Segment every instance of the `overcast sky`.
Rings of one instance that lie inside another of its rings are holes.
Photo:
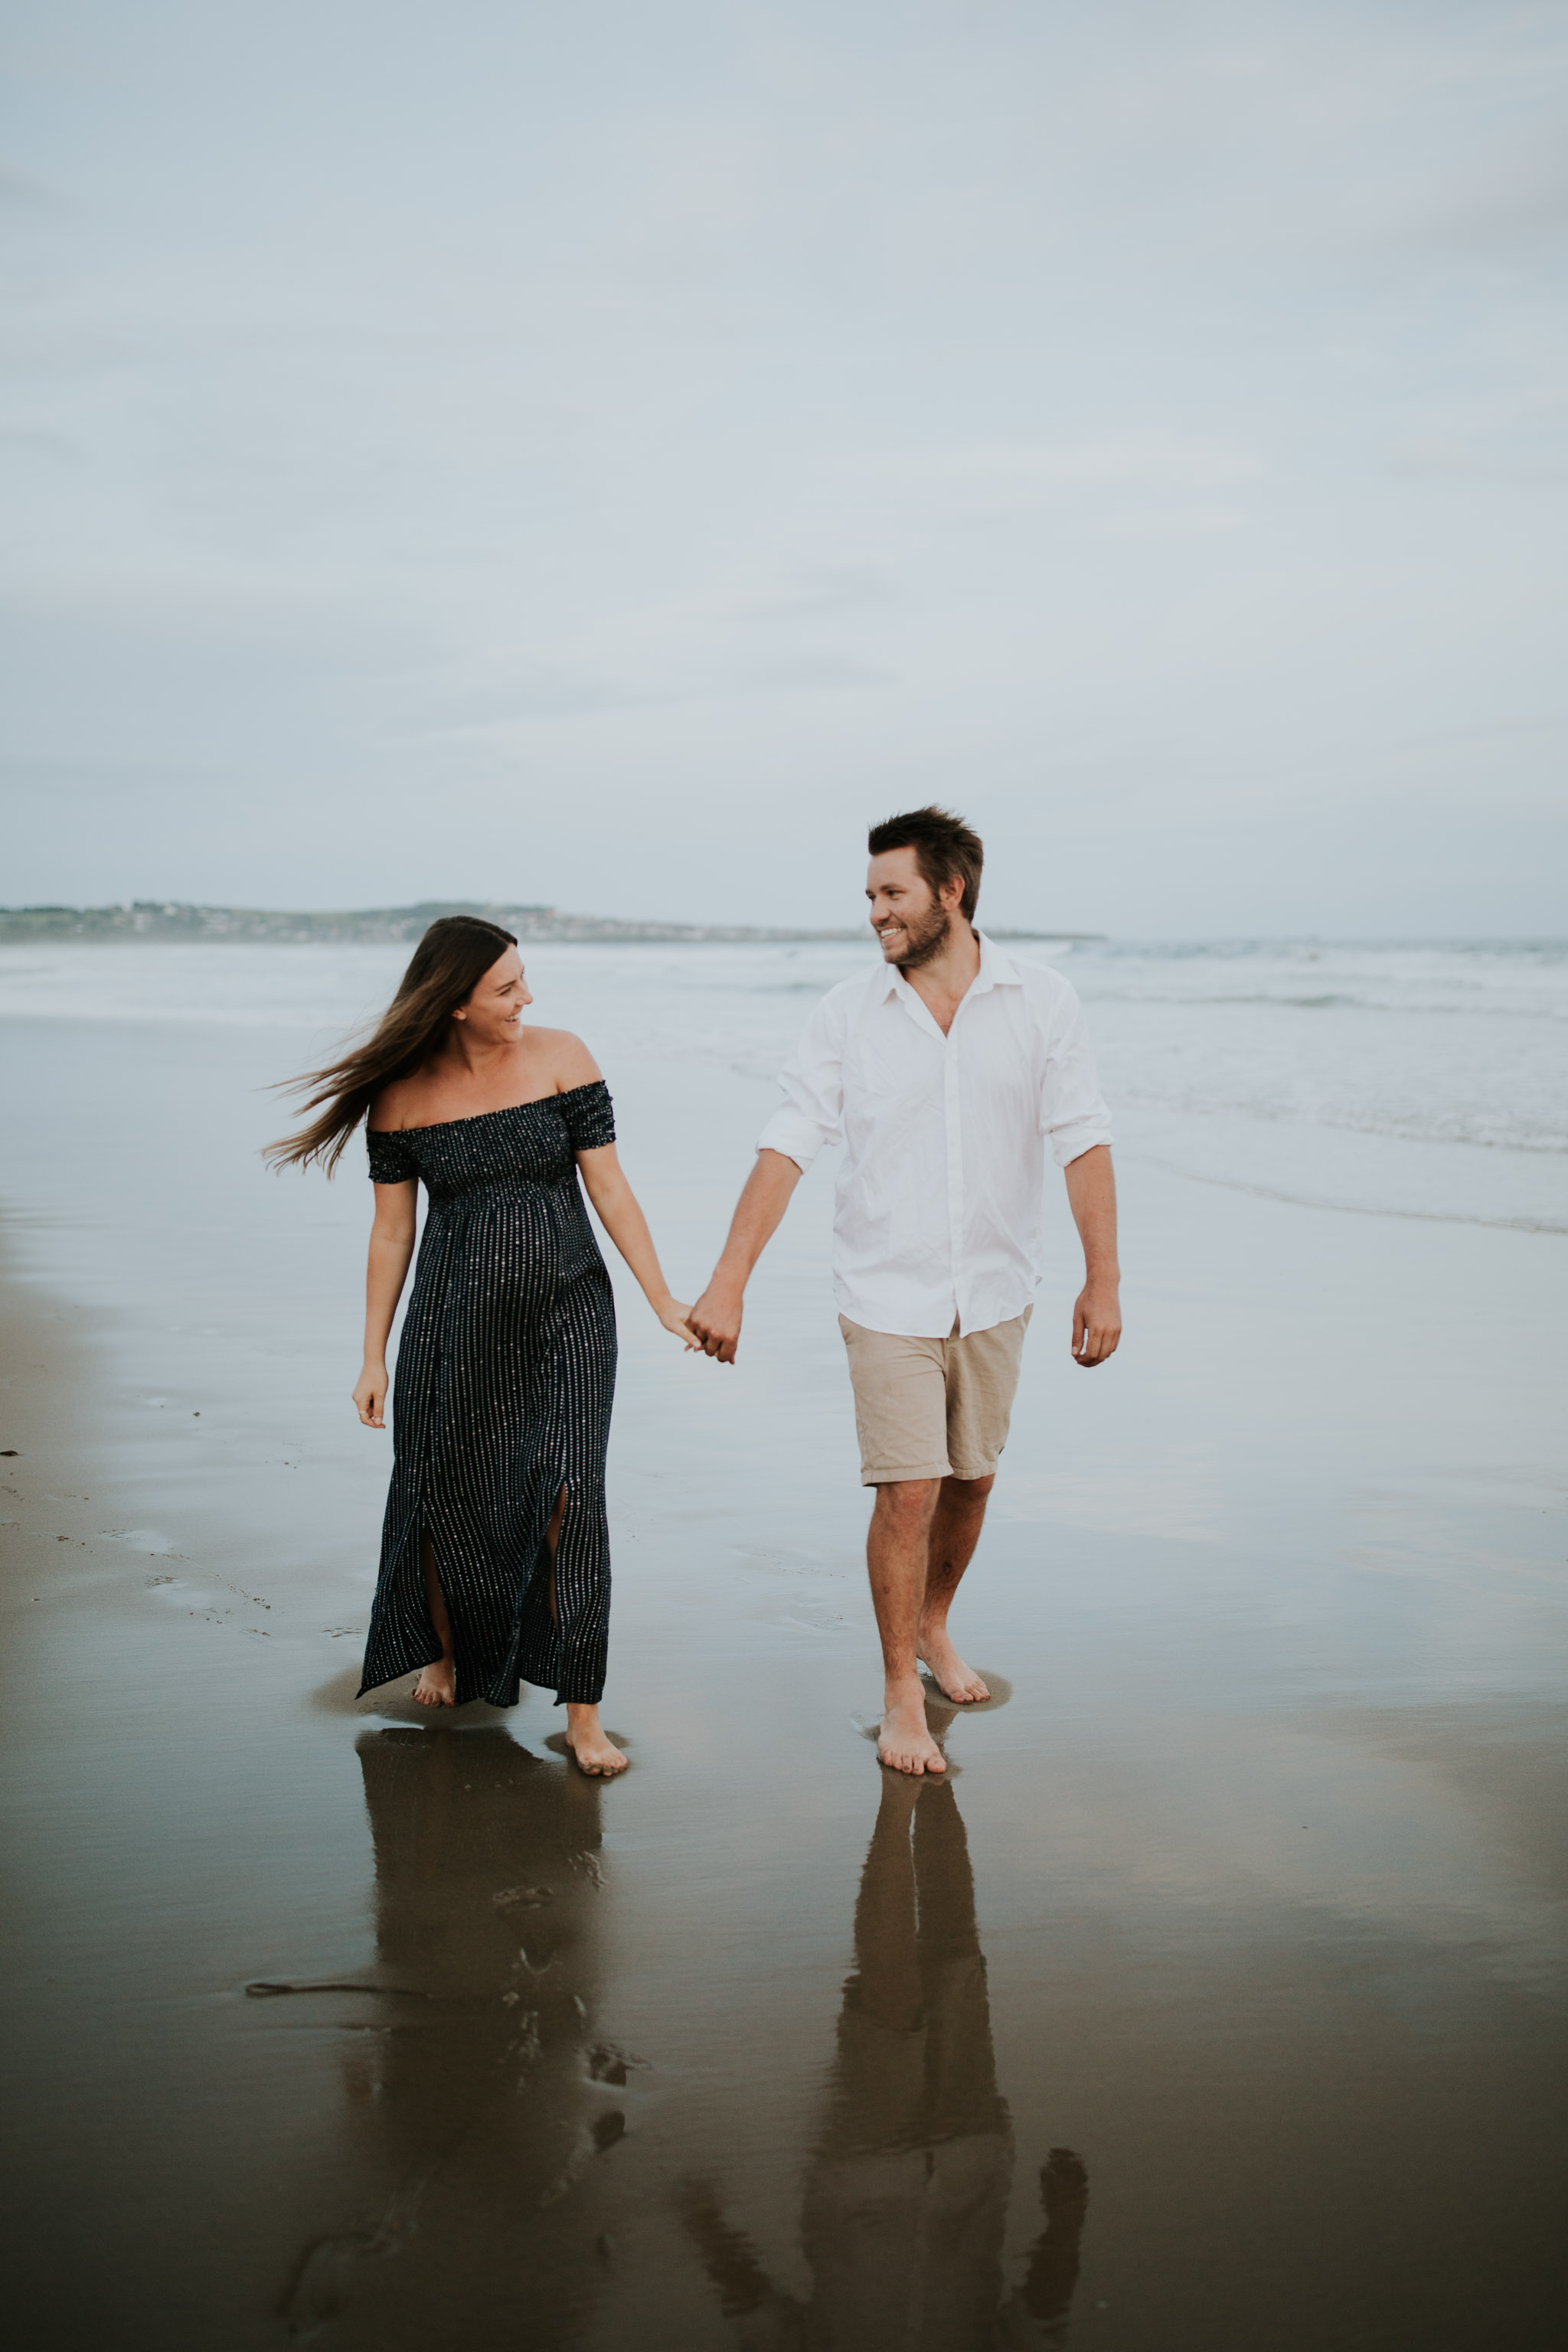
[[[858,919],[865,824],[914,800],[949,800],[985,833],[989,916],[1136,936],[1568,932],[1568,5],[1399,0],[6,0],[4,30],[4,749],[0,901],[154,898],[316,907],[490,896],[616,914],[824,924]]]

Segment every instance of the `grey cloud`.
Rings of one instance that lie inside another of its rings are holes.
[[[66,210],[63,199],[54,187],[35,174],[0,162],[0,209],[24,213],[55,213]]]
[[[764,689],[795,693],[879,690],[896,686],[898,677],[896,671],[849,657],[823,654],[773,661],[747,674],[750,680]]]
[[[1558,462],[1506,459],[1441,444],[1417,444],[1389,453],[1390,472],[1415,476],[1466,478],[1522,488],[1563,488],[1568,486],[1568,458]]]
[[[609,677],[562,669],[542,668],[473,700],[457,694],[446,707],[406,721],[398,731],[437,741],[502,742],[510,731],[535,720],[595,717],[657,707],[674,698],[668,686],[656,689]]]
[[[1148,434],[1058,443],[984,445],[933,451],[910,463],[931,479],[998,489],[1013,497],[1083,488],[1135,486],[1139,488],[1211,488],[1253,478],[1264,471],[1260,459],[1247,451],[1184,440],[1173,435]]]
[[[1412,224],[1406,233],[1413,244],[1489,257],[1517,250],[1521,255],[1561,240],[1568,230],[1568,173],[1555,156],[1530,170],[1500,175],[1489,184],[1432,205]],[[1558,126],[1557,142],[1568,150],[1568,118]]]
[[[164,796],[201,793],[233,781],[222,766],[202,767],[184,762],[34,757],[20,754],[0,756],[0,801],[26,796],[48,800],[58,797],[74,807],[88,800],[120,799],[133,795]]]
[[[739,622],[787,622],[883,609],[896,603],[899,592],[889,572],[879,564],[847,562],[808,570],[770,585],[736,593],[718,606],[719,616]]]
[[[85,454],[79,441],[57,429],[0,423],[0,452],[9,453],[19,458],[42,457],[56,463],[79,463]]]

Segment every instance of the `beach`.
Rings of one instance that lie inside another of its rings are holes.
[[[391,1453],[353,1413],[369,1192],[357,1143],[336,1181],[267,1176],[256,1154],[288,1115],[267,1093],[389,992],[397,950],[88,946],[0,951],[4,1593],[14,1668],[4,1735],[12,1863],[5,2094],[22,2333],[39,2347],[391,2347],[462,2340],[550,2348],[1099,2344],[1141,2352],[1555,2346],[1562,2326],[1568,1646],[1561,1423],[1568,1256],[1563,950],[1072,951],[1118,1126],[1127,1335],[1113,1364],[1087,1375],[1068,1356],[1076,1246],[1058,1184],[1012,1436],[954,1633],[998,1698],[947,1728],[947,1787],[892,1783],[870,1745],[879,1692],[851,1405],[827,1274],[830,1172],[815,1171],[754,1278],[735,1370],[682,1357],[615,1265],[623,1348],[609,1467],[616,1598],[605,1718],[633,1766],[603,1788],[567,1765],[551,1693],[431,1722],[395,1692],[354,1699]],[[531,948],[537,1016],[585,1034],[616,1095],[622,1154],[681,1297],[703,1285],[793,1031],[862,948]]]

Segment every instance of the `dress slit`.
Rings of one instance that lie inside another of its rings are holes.
[[[440,1556],[429,1518],[422,1515],[416,1522],[417,1533],[415,1553],[421,1596],[436,1654],[425,1664],[437,1664],[444,1654],[439,1629],[431,1602],[429,1578],[433,1578],[441,1597],[452,1634],[455,1657],[457,1643],[457,1627],[448,1596],[447,1580],[443,1572]],[[429,1554],[428,1574],[426,1559],[426,1547]]]

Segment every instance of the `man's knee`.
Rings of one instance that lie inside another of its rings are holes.
[[[877,1485],[874,1517],[904,1528],[919,1528],[928,1525],[932,1517],[944,1482],[936,1478],[886,1482]]]
[[[964,1478],[951,1475],[942,1481],[942,1496],[960,1505],[984,1504],[994,1486],[996,1474],[993,1473],[975,1478]]]

